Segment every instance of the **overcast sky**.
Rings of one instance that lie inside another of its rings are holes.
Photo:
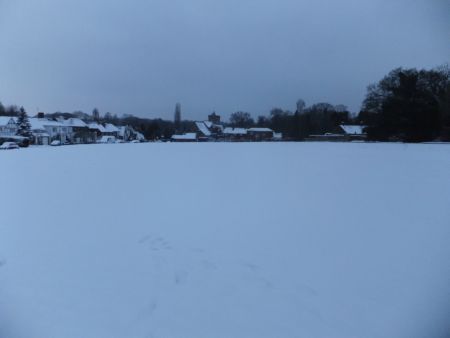
[[[367,85],[378,80],[389,71],[397,66],[430,68],[448,62],[450,58],[450,0],[126,0],[0,0],[0,102],[22,105],[33,115],[39,110],[47,112],[83,110],[90,113],[95,106],[103,113],[131,113],[139,116],[173,118],[176,101],[182,104],[183,118],[202,119],[213,110],[227,117],[236,110],[251,112],[254,116],[265,115],[275,106],[293,110],[297,99],[302,98],[308,103],[325,102],[348,105],[353,112],[359,110]]]

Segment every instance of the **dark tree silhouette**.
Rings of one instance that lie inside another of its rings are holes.
[[[179,131],[181,124],[181,104],[179,103],[177,103],[175,108],[174,121],[174,125],[176,130]]]
[[[25,137],[31,137],[31,125],[29,121],[28,116],[24,108],[22,107],[21,106],[19,113],[18,119],[17,120],[18,128],[17,135]]]
[[[98,109],[96,108],[94,108],[92,112],[92,118],[96,121],[98,122],[100,119],[100,113]]]
[[[397,68],[384,77],[378,84],[370,85],[360,115],[364,114],[368,126],[367,131],[370,138],[377,140],[387,140],[396,139],[408,142],[420,142],[433,140],[446,133],[446,116],[448,116],[448,108],[445,103],[449,94],[449,76],[448,71],[439,69],[431,70],[422,70]]]
[[[230,115],[230,123],[233,127],[248,128],[254,126],[254,121],[250,114],[251,113],[238,111]]]

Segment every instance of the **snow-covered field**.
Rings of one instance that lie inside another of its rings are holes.
[[[450,330],[450,145],[292,143],[207,144],[126,144],[31,148],[0,152],[0,338],[296,338],[303,337],[381,338],[449,337]]]

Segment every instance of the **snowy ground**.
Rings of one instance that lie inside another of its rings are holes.
[[[126,144],[32,148],[0,152],[0,338],[294,338],[303,337],[381,338],[449,337],[450,330],[450,145],[292,143],[250,144]]]

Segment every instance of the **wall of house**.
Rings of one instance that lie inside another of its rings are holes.
[[[7,123],[9,124],[0,126],[0,135],[5,136],[13,136],[17,134],[18,128],[17,124],[13,123]]]

